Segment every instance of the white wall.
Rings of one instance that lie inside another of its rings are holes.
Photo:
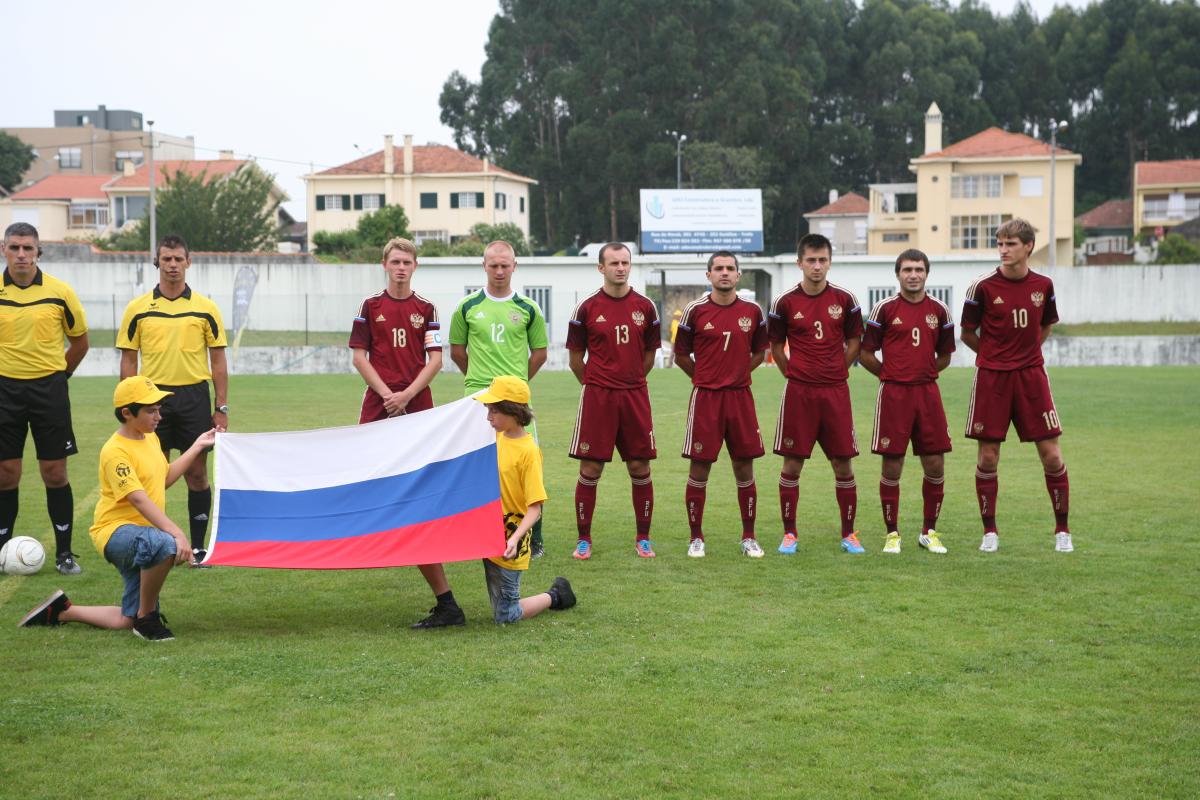
[[[1200,265],[1178,266],[1128,266],[1060,267],[1053,272],[1060,316],[1067,323],[1123,321],[1200,321]],[[250,308],[249,328],[261,330],[347,331],[362,298],[380,291],[385,281],[379,265],[330,265],[282,261],[255,265],[258,277]],[[130,263],[55,263],[43,260],[44,270],[72,284],[84,305],[90,328],[115,328],[129,299],[153,287],[157,278],[153,266]],[[593,262],[583,258],[521,258],[513,281],[519,292],[531,286],[550,286],[550,342],[564,343],[568,318],[577,303],[600,286],[601,280]],[[413,283],[417,291],[438,306],[445,325],[466,287],[484,284],[484,273],[477,259],[432,258],[422,261]],[[881,257],[849,257],[835,261],[829,278],[856,294],[866,313],[870,287],[895,287],[892,259]],[[632,284],[640,291],[659,283],[664,270],[670,284],[705,286],[704,260],[697,256],[636,256]],[[234,279],[242,265],[235,263],[196,263],[189,272],[189,285],[216,300],[228,325],[232,325]],[[951,309],[957,320],[968,285],[996,263],[989,257],[933,262],[929,286],[951,286]],[[771,295],[797,283],[800,275],[792,257],[743,259],[743,270],[761,270],[771,276]],[[742,280],[745,288],[754,288],[752,275]]]

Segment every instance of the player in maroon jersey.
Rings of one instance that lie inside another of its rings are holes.
[[[685,498],[690,530],[689,557],[704,557],[705,547],[702,525],[708,477],[724,441],[728,447],[734,474],[742,523],[742,553],[758,559],[764,554],[755,537],[754,524],[757,495],[752,461],[764,454],[749,374],[763,362],[768,344],[765,319],[758,304],[737,298],[736,290],[740,275],[740,265],[734,254],[723,250],[709,256],[707,275],[713,290],[687,306],[681,316],[675,343],[675,362],[691,379],[694,387],[689,404],[683,456],[691,460]]]
[[[847,553],[863,554],[854,526],[857,492],[851,461],[858,453],[847,381],[849,365],[857,359],[861,344],[862,322],[860,305],[850,292],[827,281],[832,251],[830,240],[818,234],[808,234],[799,241],[797,262],[802,272],[801,282],[774,299],[769,316],[769,336],[774,360],[787,381],[778,421],[774,452],[784,457],[779,488],[784,535],[778,552],[794,555],[797,545],[795,513],[799,495],[799,473],[817,441],[830,462],[835,476],[835,490],[841,524],[842,548]]]
[[[569,322],[567,344],[570,368],[583,387],[569,455],[580,460],[580,473],[576,489],[575,503],[579,538],[573,556],[578,559],[588,559],[592,551],[591,528],[598,481],[615,448],[620,453],[631,479],[636,525],[636,553],[645,559],[656,556],[649,537],[653,508],[653,488],[649,463],[657,454],[646,379],[660,343],[660,322],[655,305],[628,285],[632,254],[621,242],[611,242],[600,249],[598,269],[603,276],[603,287],[577,305]]]
[[[353,364],[367,384],[360,413],[360,424],[433,408],[429,384],[442,366],[442,346],[437,308],[412,290],[411,281],[417,267],[416,246],[405,238],[394,238],[384,247],[382,263],[387,279],[385,290],[364,300],[353,322],[349,345],[353,352]],[[436,604],[428,617],[414,624],[413,628],[429,628],[465,624],[465,616],[453,597],[441,563],[418,566],[436,598]]]
[[[900,481],[909,440],[923,467],[924,523],[918,544],[933,553],[944,554],[946,550],[935,530],[944,494],[944,454],[952,449],[945,413],[936,381],[938,374],[948,366],[955,347],[954,324],[947,306],[924,292],[929,270],[929,259],[921,250],[909,249],[899,255],[894,265],[900,288],[899,293],[879,302],[868,316],[859,363],[881,381],[876,407],[872,451],[882,456],[882,472],[879,489],[886,534],[884,553],[899,554],[902,541],[898,529]],[[874,354],[882,349],[883,363]]]
[[[1015,425],[1020,440],[1036,443],[1055,516],[1055,551],[1074,551],[1068,523],[1069,481],[1058,440],[1062,432],[1040,349],[1058,318],[1052,280],[1031,270],[1027,262],[1035,244],[1034,228],[1024,219],[1011,219],[995,232],[1001,265],[975,281],[968,290],[962,316],[962,342],[978,354],[965,435],[978,440],[976,487],[984,533],[980,551],[993,553],[999,548],[996,523],[997,471],[1000,450],[1010,423]]]

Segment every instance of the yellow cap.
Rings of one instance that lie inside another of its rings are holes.
[[[476,401],[486,404],[507,401],[522,404],[528,404],[531,396],[527,382],[517,377],[504,375],[494,378],[489,388],[482,393],[475,396]]]
[[[160,390],[149,378],[139,375],[135,375],[121,381],[116,388],[113,398],[114,408],[121,408],[132,404],[151,405],[160,403],[162,399],[174,393]]]

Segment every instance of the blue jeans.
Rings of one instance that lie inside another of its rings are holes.
[[[506,569],[485,558],[483,562],[488,592],[493,612],[494,619],[497,624],[504,624],[519,621],[523,614],[520,604],[520,583],[522,571]]]
[[[140,590],[141,570],[153,567],[164,560],[175,556],[177,548],[175,538],[157,528],[127,524],[119,527],[114,531],[104,550],[105,559],[114,565],[123,577],[125,585],[121,603],[122,615],[136,619],[140,604]]]

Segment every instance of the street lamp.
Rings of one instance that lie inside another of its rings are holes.
[[[146,120],[149,128],[150,146],[149,173],[149,201],[150,247],[152,260],[157,255],[156,250],[156,182],[155,145],[153,128],[154,120]]]
[[[1055,236],[1056,171],[1056,142],[1057,132],[1068,128],[1068,121],[1056,121],[1052,118],[1050,122],[1050,164],[1051,168],[1049,202],[1049,241],[1048,266],[1053,269],[1056,265],[1056,254],[1057,244]]]
[[[687,134],[682,134],[676,131],[667,131],[666,133],[674,137],[676,141],[677,149],[676,155],[677,169],[677,189],[682,189],[681,155],[681,150],[683,142],[687,142]]]

